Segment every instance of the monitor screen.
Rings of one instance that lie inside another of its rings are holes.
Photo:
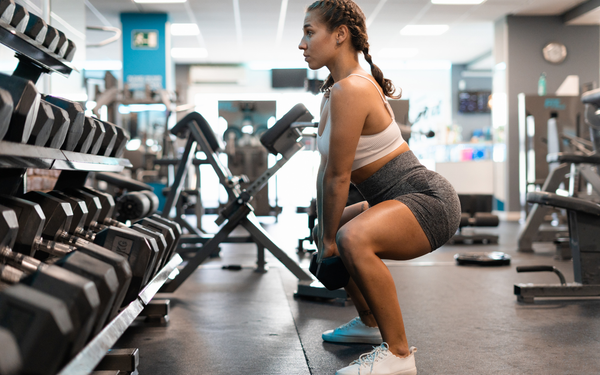
[[[459,106],[458,111],[461,113],[491,113],[491,108],[490,104],[491,102],[491,91],[464,91],[459,93]]]
[[[307,69],[272,69],[272,88],[305,88],[305,81],[307,77]]]

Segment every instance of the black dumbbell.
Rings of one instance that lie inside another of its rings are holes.
[[[70,344],[69,340],[74,329],[64,302],[57,298],[53,297],[22,284],[17,284],[4,289],[0,294],[0,326],[11,332],[17,340],[20,354],[23,359],[22,368],[22,373],[30,374],[51,375],[56,374],[68,356]]]
[[[161,270],[170,259],[172,255],[176,248],[179,237],[176,237],[175,232],[171,227],[158,221],[151,217],[147,217],[140,220],[135,223],[140,224],[153,230],[162,233],[167,243],[167,248],[164,255],[161,258],[161,262],[158,264],[156,269]]]
[[[76,50],[76,46],[74,42],[72,40],[68,39],[67,42],[67,47],[65,52],[63,56],[62,57],[66,60],[70,62],[73,60]]]
[[[9,128],[11,118],[14,106],[13,102],[12,97],[9,92],[1,88],[0,89],[0,140],[2,140]]]
[[[72,151],[83,153],[88,153],[92,146],[92,142],[94,141],[97,127],[95,122],[88,117],[84,117],[83,126],[83,130],[80,138],[74,150]]]
[[[72,211],[70,204],[48,194],[40,192],[29,192],[23,196],[24,199],[37,203],[47,218],[42,234],[45,238],[74,246],[82,251],[95,251],[99,252],[102,248],[107,249],[125,258],[130,265],[131,280],[127,290],[121,289],[119,296],[123,295],[123,302],[119,303],[117,307],[127,304],[134,300],[141,289],[146,284],[150,277],[150,272],[153,268],[158,254],[158,246],[155,240],[125,228],[119,231],[114,227],[109,227],[102,232],[110,232],[118,239],[114,241],[106,235],[100,236],[101,232],[96,235],[94,242],[69,234],[68,230],[72,219]]]
[[[58,30],[59,38],[58,43],[54,51],[54,53],[60,57],[64,56],[66,52],[68,45],[66,36],[62,31]]]
[[[60,108],[64,109],[68,113],[70,122],[66,139],[61,148],[62,150],[69,151],[74,151],[78,146],[84,130],[84,121],[85,115],[83,106],[79,103],[62,98],[47,95],[43,95],[43,99],[50,103],[55,105]]]
[[[101,143],[100,148],[96,154],[104,156],[109,156],[113,150],[117,141],[118,134],[116,125],[96,119],[94,120],[96,121],[104,126],[106,134],[104,138]]]
[[[44,42],[47,33],[48,27],[45,21],[38,16],[32,13],[29,13],[29,19],[25,29],[24,33],[36,42],[40,44]]]
[[[324,258],[321,263],[317,263],[317,253],[314,253],[310,263],[309,270],[328,290],[335,290],[346,286],[349,281],[349,274],[340,257],[336,256]]]
[[[109,194],[88,188],[83,189],[66,189],[66,195],[84,200],[88,210],[88,214],[83,226],[84,236],[91,239],[96,237],[89,232],[97,232],[115,225],[118,227],[126,229],[131,228],[115,220],[107,220],[107,216],[112,214],[114,202]],[[139,224],[161,234],[164,239],[160,237],[156,239],[158,250],[157,256],[154,262],[153,270],[150,275],[154,274],[166,263],[166,259],[170,259],[170,256],[174,250],[176,242],[181,234],[181,229],[177,223],[173,229],[169,226],[156,222],[154,226],[142,220]],[[71,233],[80,232],[81,234],[82,230],[71,229]],[[166,243],[166,246],[162,245],[163,239]],[[146,233],[144,233],[153,237],[157,236]],[[103,208],[103,204],[108,205]],[[102,197],[102,203],[99,201]],[[100,220],[103,224],[97,222]],[[152,241],[149,242],[152,246]]]
[[[116,216],[118,221],[123,222],[138,220],[144,217],[146,217],[154,213],[153,209],[156,205],[150,198],[146,191],[132,191],[124,194],[119,198],[117,206],[117,214]],[[147,191],[152,195],[154,193]]]
[[[17,375],[20,371],[22,367],[22,360],[18,344],[12,332],[4,328],[0,327],[0,346],[2,349],[0,352],[0,374],[7,375]]]
[[[94,123],[96,127],[96,131],[91,145],[88,151],[89,154],[98,155],[104,139],[107,133],[104,125],[102,122],[98,121],[94,118],[90,117],[86,117],[86,121],[89,121]]]
[[[61,108],[42,99],[41,98],[41,102],[46,103],[53,110],[54,120],[48,141],[46,142],[45,147],[60,149],[65,142],[70,124],[70,118],[68,112]]]
[[[82,349],[87,341],[96,321],[100,304],[98,292],[93,282],[67,270],[51,265],[45,265],[38,260],[12,251],[19,231],[18,220],[14,211],[0,204],[0,260],[16,268],[5,268],[0,276],[3,281],[14,283],[20,282],[35,289],[63,300],[68,308],[70,317],[75,328],[73,333],[71,355],[75,354]]]
[[[29,138],[27,142],[29,144],[39,146],[45,146],[48,141],[52,131],[55,119],[54,114],[52,109],[48,103],[44,101],[40,101],[39,106],[38,113],[33,127]]]
[[[54,52],[58,44],[59,40],[59,34],[58,30],[53,27],[49,25],[48,24],[47,33],[44,42],[42,43],[44,47],[46,47],[50,52]]]
[[[121,158],[125,150],[126,145],[130,138],[129,133],[124,129],[120,127],[115,126],[117,133],[117,139],[114,147],[110,154],[111,157]]]
[[[112,265],[82,251],[76,251],[76,247],[66,244],[44,239],[42,234],[47,222],[41,208],[38,204],[14,197],[0,196],[0,204],[16,210],[19,223],[19,232],[13,250],[44,260],[50,255],[61,257],[55,264],[78,274],[93,281],[99,293],[101,307],[93,333],[96,334],[103,326],[115,309],[115,303],[119,290],[119,281],[117,277],[117,269]],[[58,224],[59,229],[71,223]],[[85,251],[91,254],[92,248]],[[51,227],[57,223],[51,223]],[[27,249],[28,245],[32,247]],[[111,253],[105,249],[106,252]]]
[[[24,7],[19,4],[15,3],[15,7],[12,18],[9,24],[14,27],[19,33],[24,33],[29,19],[29,13]]]
[[[0,20],[8,24],[10,24],[11,20],[12,20],[15,9],[15,4],[14,0],[0,0]]]
[[[8,92],[11,96],[14,106],[8,130],[5,135],[4,140],[21,143],[26,143],[32,131],[37,115],[39,107],[40,95],[32,81],[15,76],[9,76],[0,72],[0,87]]]

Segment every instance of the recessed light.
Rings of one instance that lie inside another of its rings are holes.
[[[486,1],[487,0],[431,0],[432,5],[433,4],[452,5],[475,5],[480,4]]]
[[[205,58],[209,55],[206,48],[171,48],[171,58],[181,58],[183,59],[188,58]]]
[[[183,3],[187,1],[188,0],[132,0],[136,3],[148,3],[159,4],[163,3],[164,4],[179,3]]]
[[[401,35],[440,35],[444,33],[449,29],[449,25],[407,25],[400,31]]]
[[[172,24],[171,25],[171,35],[178,36],[197,35],[201,34],[197,24],[193,23],[174,23]]]
[[[416,48],[383,48],[377,54],[378,58],[387,59],[399,59],[410,58],[414,57],[418,54],[419,50]]]

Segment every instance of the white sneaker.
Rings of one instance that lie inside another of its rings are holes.
[[[322,334],[322,339],[327,342],[348,343],[355,343],[378,344],[382,343],[383,340],[378,327],[367,327],[358,316],[349,322],[333,330],[328,330]]]
[[[369,353],[362,354],[359,359],[354,361],[348,366],[337,371],[335,375],[362,375],[366,374],[375,375],[417,375],[414,354],[417,350],[415,347],[411,347],[409,356],[402,358],[395,356],[389,349],[388,344],[384,342]]]

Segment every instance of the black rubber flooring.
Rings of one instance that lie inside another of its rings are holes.
[[[501,235],[498,245],[447,245],[428,255],[408,262],[388,262],[389,267],[395,280],[406,327],[409,344],[418,348],[416,359],[419,374],[600,374],[600,299],[543,300],[530,304],[518,303],[513,293],[515,283],[558,283],[558,279],[553,273],[515,273],[517,265],[554,265],[564,273],[568,283],[573,281],[572,261],[554,260],[554,246],[541,244],[530,254],[516,252],[516,239],[520,224],[504,221],[499,228],[481,230]],[[156,296],[172,301],[169,326],[157,326],[140,320],[127,330],[115,347],[139,347],[140,357],[139,374],[331,374],[371,349],[371,345],[348,345],[323,343],[321,333],[346,322],[357,315],[350,302],[294,298],[297,279],[268,253],[269,271],[263,274],[253,272],[257,249],[251,244],[223,244],[220,257],[208,260],[173,294]],[[265,219],[265,227],[278,245],[304,266],[308,265],[307,257],[296,255],[297,238],[306,236],[306,216],[281,214],[277,223],[270,218]],[[512,256],[511,266],[497,267],[457,266],[453,257],[457,252],[502,251]],[[222,265],[242,265],[239,271],[221,269]]]

